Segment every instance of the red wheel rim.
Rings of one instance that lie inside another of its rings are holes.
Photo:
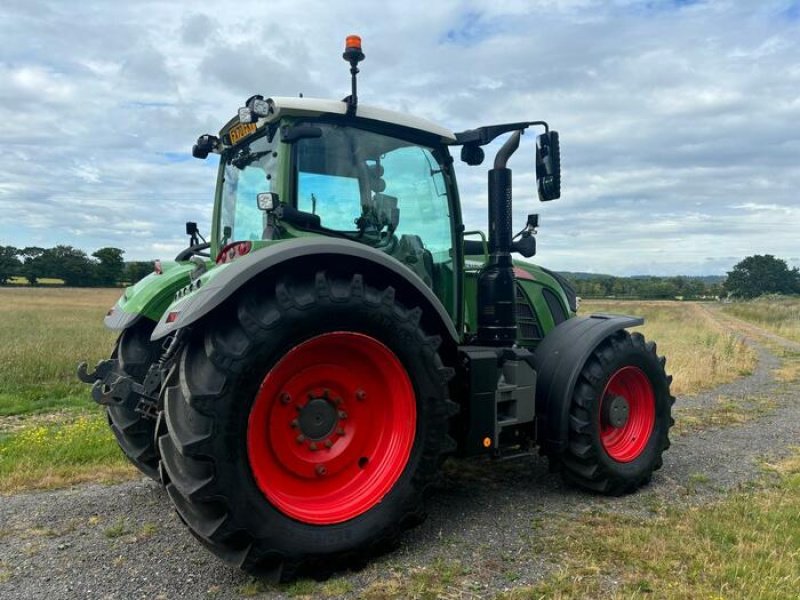
[[[613,459],[619,462],[632,462],[643,452],[649,441],[655,422],[655,397],[649,380],[642,370],[633,366],[626,366],[616,371],[610,378],[601,398],[600,411],[600,434],[601,442],[607,454]],[[613,402],[615,397],[621,397],[627,403],[628,411],[627,421],[620,426],[614,426],[604,418],[604,405],[609,402]]]
[[[416,405],[413,387],[402,363],[385,345],[366,335],[347,332],[333,332],[314,337],[293,348],[265,376],[250,412],[247,434],[248,457],[257,485],[271,503],[289,517],[311,524],[333,524],[343,522],[366,512],[382,500],[395,484],[405,468],[414,442],[416,425]]]

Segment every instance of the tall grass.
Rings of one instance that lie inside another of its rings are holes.
[[[724,306],[723,311],[738,318],[754,323],[779,335],[800,343],[800,297],[767,296],[752,301],[731,303]]]
[[[77,380],[74,369],[80,360],[88,360],[92,366],[98,360],[108,356],[113,347],[115,334],[104,328],[102,320],[109,307],[113,305],[121,292],[117,289],[23,288],[0,288],[0,416],[37,412],[66,407],[84,406],[88,401],[88,388]]]
[[[645,326],[633,330],[642,332],[649,341],[656,341],[659,354],[667,357],[667,372],[673,376],[672,394],[689,394],[712,388],[752,372],[758,357],[739,337],[724,329],[691,303],[631,301],[583,301],[580,313],[604,312],[635,315],[645,317]]]

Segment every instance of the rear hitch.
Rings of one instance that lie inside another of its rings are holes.
[[[88,372],[87,362],[80,363],[77,369],[77,376],[83,383],[92,384],[91,394],[94,401],[101,405],[123,407],[133,410],[153,419],[157,418],[158,406],[158,395],[161,385],[161,378],[160,365],[157,363],[151,366],[142,385],[138,383],[121,370],[117,359],[109,359],[98,362],[93,373]]]

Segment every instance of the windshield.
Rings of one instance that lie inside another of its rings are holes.
[[[273,187],[276,181],[277,159],[276,144],[270,143],[266,134],[262,136],[238,147],[224,157],[224,166],[221,196],[221,245],[233,240],[261,240],[266,226],[266,213],[257,208],[257,193],[276,191]]]
[[[297,209],[319,216],[321,226],[376,246],[400,245],[421,260],[427,255],[437,262],[449,261],[452,245],[452,235],[449,205],[442,170],[432,149],[403,140],[351,127],[321,124],[322,137],[301,139],[297,144]]]

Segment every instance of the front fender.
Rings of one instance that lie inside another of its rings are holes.
[[[458,344],[459,338],[451,318],[437,297],[416,275],[400,262],[380,251],[356,242],[331,238],[302,238],[273,244],[255,251],[224,266],[210,269],[208,277],[199,279],[200,286],[195,282],[193,291],[169,305],[159,321],[150,339],[157,340],[177,330],[193,324],[219,306],[250,280],[275,268],[287,266],[293,270],[320,269],[326,266],[349,269],[355,272],[376,272],[382,283],[402,287],[396,291],[401,299],[404,292],[413,295],[414,302],[420,303],[424,315],[435,320],[437,330],[448,334],[454,344]]]
[[[174,298],[176,292],[190,282],[190,273],[196,266],[191,263],[163,262],[162,264],[163,272],[159,274],[154,272],[148,275],[132,286],[127,287],[120,298],[104,319],[104,323],[107,328],[114,330],[125,330],[143,317],[157,322]]]
[[[586,361],[594,350],[603,340],[616,331],[630,327],[639,326],[645,322],[643,318],[617,315],[597,314],[584,317],[576,317],[563,322],[547,334],[534,353],[534,365],[537,372],[536,404],[537,440],[543,453],[549,455],[562,453],[568,443],[569,409],[577,379]]]

